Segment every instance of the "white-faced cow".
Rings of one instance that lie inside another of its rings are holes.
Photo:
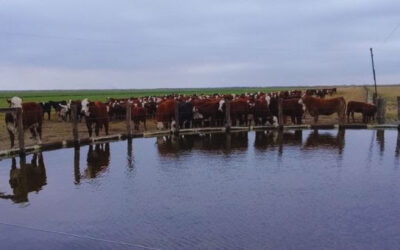
[[[41,144],[42,128],[43,114],[43,110],[40,104],[33,102],[29,102],[23,103],[21,98],[17,97],[14,97],[9,100],[8,99],[9,107],[14,108],[22,108],[22,112],[23,128],[24,130],[29,129],[31,133],[33,138],[35,138],[37,143]],[[11,113],[7,113],[5,117],[6,124],[8,132],[10,137],[11,147],[14,147],[14,143],[15,137],[18,133],[17,125],[17,116],[15,111]]]
[[[82,110],[81,111],[85,118],[86,124],[88,129],[89,137],[93,136],[92,135],[92,127],[94,123],[95,125],[95,133],[97,137],[99,134],[100,129],[102,129],[104,125],[106,135],[108,135],[109,121],[109,116],[107,110],[107,106],[103,103],[99,101],[94,102],[90,102],[87,98],[81,101]]]
[[[338,116],[339,124],[343,124],[345,120],[346,103],[343,97],[334,98],[328,99],[322,99],[313,97],[311,96],[305,95],[299,99],[298,103],[303,105],[303,110],[308,111],[310,115],[314,117],[314,122],[317,123],[319,115],[330,115],[337,112]]]

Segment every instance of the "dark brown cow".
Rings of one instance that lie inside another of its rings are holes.
[[[41,106],[37,103],[31,102],[22,103],[22,99],[18,97],[14,97],[9,100],[9,107],[22,108],[22,114],[23,126],[24,130],[29,129],[33,138],[35,138],[37,143],[41,144],[42,130],[43,114],[43,110]],[[16,113],[15,112],[11,113],[7,113],[5,116],[5,120],[8,132],[10,137],[11,147],[14,147],[15,136],[18,134],[18,129]]]
[[[291,120],[293,124],[302,124],[302,119],[304,112],[303,107],[302,105],[298,103],[299,99],[288,99],[282,101],[282,113],[284,117],[283,116],[285,125],[286,123],[286,118],[287,116],[291,117]]]
[[[363,118],[363,122],[366,123],[370,121],[375,119],[375,115],[377,111],[377,107],[373,104],[366,103],[362,102],[353,101],[349,101],[347,105],[347,112],[346,110],[347,117],[347,121],[350,122],[350,114],[352,117],[353,122],[355,121],[354,117],[354,113],[361,113]]]
[[[196,124],[196,121],[201,120],[208,119],[210,122],[210,126],[212,122],[215,126],[222,125],[223,125],[224,118],[224,114],[225,114],[222,109],[222,105],[223,103],[220,104],[221,100],[219,99],[206,99],[202,100],[198,100],[193,102],[194,108],[194,112],[193,117]],[[220,105],[221,107],[220,111],[219,109]]]
[[[30,192],[39,192],[45,186],[47,181],[46,172],[45,166],[43,158],[42,153],[35,153],[32,157],[31,163],[20,162],[20,168],[17,167],[15,158],[12,158],[12,166],[11,166],[9,183],[11,188],[12,188],[13,194],[2,194],[0,191],[0,198],[5,199],[11,199],[13,202],[18,203],[29,202],[28,196]]]
[[[282,113],[284,117],[284,123],[286,123],[286,118],[287,116],[291,117],[291,120],[293,124],[300,124],[302,123],[302,119],[304,112],[303,107],[302,105],[298,103],[298,99],[284,99],[286,100],[282,100]],[[278,98],[273,96],[270,100],[269,110],[273,116],[278,117]]]
[[[237,121],[239,121],[239,125],[243,125],[243,124],[247,125],[248,121],[247,120],[247,116],[249,113],[249,102],[247,99],[243,98],[238,98],[240,99],[232,100],[230,104],[231,105],[230,109],[230,113],[231,117],[232,125],[235,126]]]
[[[93,136],[92,135],[92,127],[94,123],[95,125],[95,133],[97,137],[99,134],[100,129],[105,128],[105,132],[107,136],[108,134],[109,122],[109,118],[107,110],[107,106],[101,102],[97,101],[95,102],[91,102],[87,99],[83,99],[81,103],[82,107],[82,112],[85,117],[86,124],[88,129],[89,137]]]
[[[338,113],[339,124],[343,124],[345,119],[346,102],[343,97],[334,98],[328,99],[323,99],[317,98],[310,96],[304,95],[298,102],[303,105],[303,110],[308,111],[310,115],[314,117],[314,122],[317,123],[319,115],[330,115],[334,113]]]
[[[270,112],[268,107],[269,103],[269,99],[268,98],[267,100],[265,96],[262,96],[255,101],[254,106],[254,124],[257,125],[265,125],[266,122],[269,121],[272,123],[271,120],[272,117],[271,112]]]

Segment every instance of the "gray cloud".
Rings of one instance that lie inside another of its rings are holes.
[[[378,79],[381,83],[399,83],[399,68],[400,30],[392,34],[389,40],[384,42],[387,36],[399,23],[400,2],[392,0],[359,1],[229,1],[225,0],[215,1],[152,0],[132,1],[64,1],[2,0],[0,4],[0,52],[0,87],[4,89],[69,88],[117,88],[240,86],[257,86],[311,84],[362,84],[371,83],[369,47],[374,47],[376,59]]]

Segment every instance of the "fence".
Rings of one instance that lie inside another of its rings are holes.
[[[24,153],[28,147],[30,150],[39,148],[56,148],[86,144],[98,141],[117,140],[124,138],[128,138],[173,133],[184,133],[196,131],[201,132],[217,130],[229,132],[231,130],[261,128],[268,129],[277,127],[271,126],[256,126],[250,122],[247,124],[238,124],[231,116],[231,102],[226,99],[224,113],[213,122],[209,121],[202,121],[202,124],[193,124],[188,128],[182,124],[178,101],[175,102],[174,113],[174,122],[171,127],[159,130],[152,124],[155,124],[154,116],[147,114],[146,121],[148,126],[146,131],[143,126],[141,127],[133,126],[133,119],[131,111],[132,104],[128,102],[124,116],[120,119],[113,118],[110,122],[109,135],[105,135],[103,130],[99,136],[89,137],[88,130],[85,123],[80,119],[78,109],[76,105],[71,105],[71,111],[70,122],[61,121],[57,118],[43,120],[43,133],[42,144],[39,146],[36,141],[29,138],[30,132],[23,128],[23,117],[21,108],[0,108],[0,116],[9,113],[15,119],[16,129],[15,133],[18,138],[18,148],[11,148],[5,125],[2,124],[4,117],[0,117],[0,151]],[[284,99],[278,99],[278,128],[307,128],[310,127],[306,125],[292,126],[285,126],[282,104]],[[385,120],[385,108],[386,102],[382,98],[378,98],[378,121],[382,124]],[[367,128],[367,125],[345,125],[341,125],[348,128]],[[397,97],[398,116],[400,121],[400,97]],[[313,126],[313,127],[326,128],[333,128],[336,126],[330,125]],[[310,123],[310,120],[305,121]]]

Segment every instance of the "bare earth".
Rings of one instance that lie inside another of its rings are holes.
[[[52,142],[57,142],[69,139],[72,139],[72,123],[60,122],[54,113],[51,120],[47,120],[47,115],[43,124],[43,137],[42,141],[45,143]],[[379,87],[379,94],[386,98],[387,102],[386,118],[388,123],[396,122],[397,118],[397,102],[396,97],[400,95],[400,86]],[[366,92],[364,87],[344,87],[342,88],[338,88],[338,93],[334,96],[343,96],[347,102],[351,100],[358,101],[366,101]],[[4,114],[0,114],[0,150],[2,150],[10,148],[9,136],[6,130],[4,119]],[[125,121],[112,121],[110,124],[110,134],[118,134],[126,132],[126,125]],[[321,116],[318,124],[336,124],[339,122],[336,114],[329,116]],[[79,133],[82,138],[88,138],[88,132],[84,120],[78,126]],[[148,119],[147,124],[147,131],[156,131],[155,121],[151,119]],[[30,132],[25,132],[25,141],[26,145],[33,145],[36,143],[30,138]],[[312,123],[311,119],[307,114],[305,122],[307,125]],[[361,122],[361,115],[356,115],[357,122]],[[141,125],[138,132],[145,131]],[[100,131],[100,135],[104,135],[104,131]],[[291,122],[289,118],[287,122]],[[18,144],[16,139],[16,145]]]

